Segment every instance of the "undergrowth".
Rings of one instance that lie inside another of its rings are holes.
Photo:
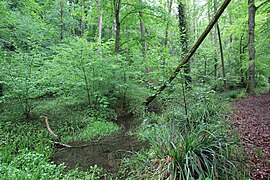
[[[4,104],[0,119],[0,175],[1,179],[75,179],[98,179],[105,174],[103,172],[98,166],[90,167],[88,171],[82,171],[78,169],[66,170],[64,164],[57,165],[49,161],[50,156],[52,155],[54,150],[53,145],[54,137],[50,135],[46,128],[44,120],[40,115],[44,115],[48,117],[51,128],[58,135],[60,135],[63,142],[68,143],[72,141],[87,140],[106,135],[119,130],[118,126],[109,120],[116,120],[116,115],[111,108],[93,107],[87,106],[81,101],[74,99],[67,99],[62,97],[44,100],[35,108],[30,119],[26,121],[20,111],[19,105],[15,103]]]
[[[138,133],[140,137],[147,140],[151,147],[148,152],[140,153],[135,157],[124,161],[119,176],[128,179],[139,179],[143,178],[148,179],[229,179],[245,179],[249,177],[245,171],[242,162],[246,160],[237,136],[231,126],[228,118],[229,110],[225,101],[214,93],[216,92],[206,89],[200,88],[197,90],[190,91],[187,96],[188,113],[185,113],[185,107],[178,102],[172,102],[167,105],[162,115],[150,114],[147,115]]]

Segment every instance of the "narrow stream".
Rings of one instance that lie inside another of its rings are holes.
[[[82,169],[87,170],[90,166],[97,165],[104,168],[109,172],[114,173],[118,171],[121,160],[125,157],[129,157],[141,149],[148,147],[146,143],[141,141],[136,137],[128,134],[129,130],[136,128],[140,124],[139,120],[134,118],[130,116],[126,116],[118,119],[117,124],[123,128],[119,132],[111,135],[109,135],[100,139],[96,139],[89,141],[75,142],[70,144],[75,147],[65,148],[58,151],[51,157],[51,160],[58,164],[65,163],[69,169],[77,167]]]

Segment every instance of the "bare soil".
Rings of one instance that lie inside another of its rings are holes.
[[[234,111],[233,116],[233,121],[236,126],[236,128],[239,133],[244,146],[244,148],[250,161],[248,162],[247,167],[250,169],[253,180],[270,180],[270,93],[262,93],[261,95],[255,96],[250,96],[244,99],[238,100],[233,102],[233,107]]]

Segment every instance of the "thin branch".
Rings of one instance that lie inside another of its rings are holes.
[[[48,118],[47,116],[41,116],[41,118],[44,118],[47,130],[48,130],[50,134],[52,134],[60,143],[61,141],[61,140],[59,136],[54,133],[51,129],[49,125]]]

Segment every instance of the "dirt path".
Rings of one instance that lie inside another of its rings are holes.
[[[251,169],[252,177],[257,180],[260,179],[266,180],[270,179],[270,93],[264,93],[258,96],[248,97],[244,99],[235,101],[233,104],[234,113],[233,116],[233,120],[239,133],[244,145],[245,150],[251,162],[248,166]]]

